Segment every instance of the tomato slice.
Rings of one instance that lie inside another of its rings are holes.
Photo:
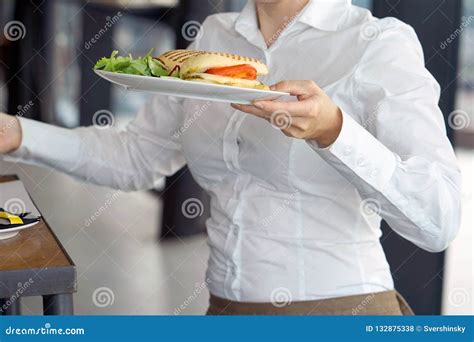
[[[250,65],[246,64],[241,64],[243,65],[238,65],[226,67],[212,68],[207,70],[206,73],[216,75],[242,79],[255,80],[257,79],[257,72],[255,68]]]

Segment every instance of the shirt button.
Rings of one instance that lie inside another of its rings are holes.
[[[347,147],[344,152],[345,157],[346,156],[348,156],[352,153],[352,149],[351,147]]]
[[[357,166],[359,167],[363,167],[365,163],[364,159],[361,157],[359,157],[356,162]]]
[[[372,170],[372,171],[370,175],[371,178],[375,178],[378,174],[378,170],[376,169]]]
[[[239,234],[238,233],[238,229],[239,227],[237,225],[233,224],[231,226],[232,233],[235,235]]]

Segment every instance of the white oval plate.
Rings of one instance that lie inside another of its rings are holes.
[[[292,97],[288,93],[272,91],[243,88],[232,86],[187,81],[172,77],[154,77],[124,74],[98,70],[94,71],[101,77],[113,83],[124,87],[128,89],[151,92],[180,97],[231,103],[245,104],[249,104],[258,99],[272,100],[284,98],[288,99]]]
[[[34,226],[38,224],[40,222],[35,222],[27,225],[23,225],[18,227],[14,227],[7,229],[0,230],[0,240],[3,240],[11,238],[17,235],[21,230],[29,228]]]

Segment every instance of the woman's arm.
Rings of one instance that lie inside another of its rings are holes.
[[[179,127],[180,120],[182,113],[181,104],[177,99],[157,95],[140,111],[135,119],[123,131],[112,127],[84,127],[71,130],[21,118],[17,119],[3,114],[0,119],[0,154],[9,153],[5,159],[50,167],[87,181],[127,191],[153,188],[161,177],[172,174],[184,166],[185,161],[181,153],[181,146],[178,138],[174,136]]]
[[[0,155],[6,154],[12,152],[16,150],[20,147],[22,139],[22,133],[21,126],[19,121],[16,117],[5,114],[0,112]]]
[[[299,101],[291,103],[271,102],[261,102],[251,106],[241,106],[235,107],[271,121],[276,113],[286,113],[291,124],[283,130],[286,135],[307,140],[309,144],[318,154],[356,187],[364,201],[377,211],[397,233],[424,249],[434,252],[443,251],[456,235],[460,225],[461,213],[461,176],[452,147],[446,136],[443,117],[438,105],[440,91],[439,86],[424,66],[423,55],[415,34],[407,25],[385,29],[381,28],[380,41],[372,43],[354,74],[353,93],[343,95],[339,98],[354,99],[358,106],[347,106],[341,100],[340,110],[324,92],[311,81],[299,82],[282,82],[275,87],[279,90],[288,91],[298,96]],[[359,108],[364,108],[363,112],[353,112]]]

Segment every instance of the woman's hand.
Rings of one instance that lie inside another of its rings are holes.
[[[22,135],[21,126],[19,121],[16,117],[12,116],[2,113],[0,113],[0,155],[9,153],[14,151],[20,147],[22,139]]]
[[[272,90],[286,92],[298,97],[298,101],[291,102],[273,101],[257,101],[250,105],[244,105],[232,104],[233,107],[246,113],[260,117],[268,121],[275,127],[281,129],[285,135],[299,139],[312,140],[316,141],[320,146],[325,147],[331,145],[338,137],[342,127],[342,112],[338,107],[323,91],[323,90],[312,81],[283,81],[271,87]]]

